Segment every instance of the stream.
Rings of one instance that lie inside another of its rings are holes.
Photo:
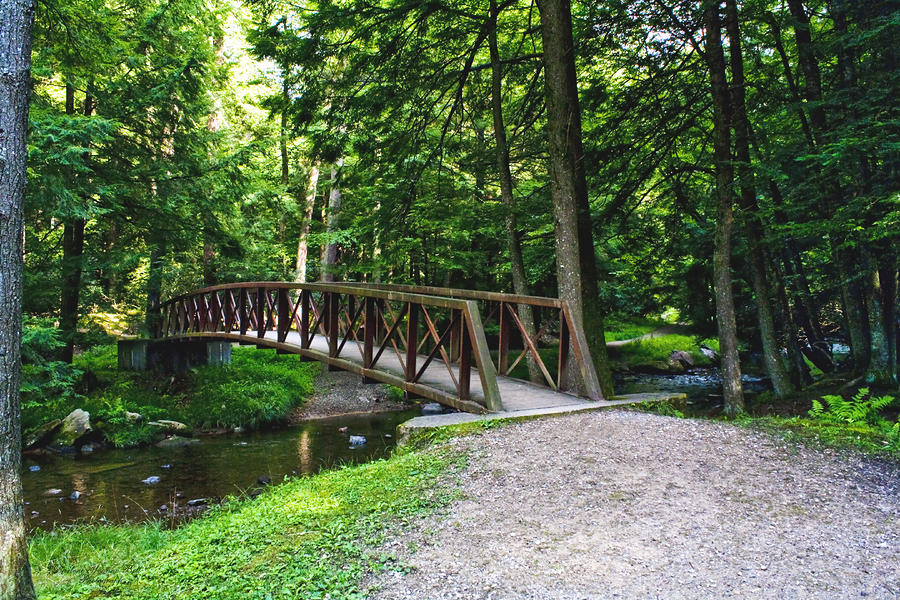
[[[667,392],[684,393],[686,397],[686,406],[682,412],[688,417],[716,417],[722,412],[723,402],[720,373],[715,369],[695,369],[686,373],[667,375],[632,373],[619,373],[614,376],[615,391],[619,394],[630,394],[646,392]],[[768,379],[752,375],[744,374],[741,379],[746,401],[751,404],[756,395],[771,388]]]
[[[422,413],[418,410],[315,419],[290,428],[236,435],[203,436],[197,445],[174,448],[151,447],[103,450],[95,453],[66,456],[24,456],[23,477],[26,522],[30,531],[83,521],[134,522],[151,519],[164,519],[173,525],[197,514],[226,496],[257,493],[267,481],[278,483],[286,476],[311,474],[325,468],[374,460],[388,455],[395,445],[394,433],[397,425]],[[351,445],[350,435],[366,437],[363,445]]]

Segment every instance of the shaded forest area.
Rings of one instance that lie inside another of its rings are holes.
[[[900,3],[803,0],[569,2],[357,0],[318,2],[194,0],[103,2],[48,0],[37,5],[34,35],[25,244],[26,363],[46,362],[42,377],[59,379],[76,346],[87,346],[103,327],[137,334],[151,327],[161,299],[205,285],[245,280],[375,280],[546,295],[570,299],[583,319],[601,368],[605,366],[603,319],[673,314],[703,336],[719,335],[726,413],[743,410],[738,351],[758,351],[778,398],[790,397],[812,381],[811,371],[895,389],[897,381],[900,134],[898,130]],[[33,346],[58,347],[53,363],[28,353]],[[832,343],[849,345],[849,358],[836,362]]]

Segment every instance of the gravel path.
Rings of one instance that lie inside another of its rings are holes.
[[[900,467],[851,456],[787,445],[767,435],[719,423],[669,418],[626,411],[603,411],[515,424],[451,442],[474,457],[458,482],[465,498],[387,543],[386,549],[397,553],[402,570],[385,572],[363,583],[371,599],[444,599],[769,598],[900,598]]]
[[[414,407],[409,404],[394,401],[389,398],[388,386],[381,384],[365,384],[359,375],[344,371],[330,371],[324,370],[317,376],[314,383],[314,393],[306,403],[296,409],[289,417],[290,422],[295,423],[311,419],[324,418],[341,415],[405,410]]]

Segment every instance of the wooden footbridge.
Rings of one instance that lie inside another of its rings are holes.
[[[573,320],[569,306],[559,299],[442,288],[358,283],[319,283],[249,282],[204,288],[163,303],[156,341],[224,340],[268,348],[328,364],[329,368],[356,372],[368,381],[392,384],[410,395],[421,396],[464,411],[478,413],[552,408],[589,402],[605,404],[596,373],[580,323]],[[516,367],[529,359],[544,381],[534,383],[509,376]],[[519,315],[519,308],[528,305],[537,317],[538,331],[529,334]],[[538,348],[555,347],[556,359],[548,366]],[[577,373],[578,381],[570,381],[571,373]]]

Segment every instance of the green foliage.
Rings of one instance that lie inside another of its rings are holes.
[[[875,425],[883,421],[882,413],[884,409],[894,403],[894,397],[886,395],[879,397],[870,397],[868,388],[861,388],[850,399],[846,399],[839,395],[824,395],[822,401],[813,399],[812,408],[809,412],[810,417],[825,421],[852,424],[864,424]]]
[[[396,557],[377,551],[377,546],[397,523],[431,511],[454,499],[454,492],[439,485],[439,477],[453,465],[452,458],[433,451],[401,453],[389,459],[292,480],[271,488],[255,500],[232,500],[211,510],[209,514],[175,530],[165,530],[161,524],[110,526],[83,526],[37,534],[29,544],[35,582],[41,599],[110,597],[138,599],[215,597],[222,600],[252,598],[363,598],[357,587],[365,572],[393,567]]]
[[[681,419],[685,418],[685,414],[680,410],[670,401],[661,401],[659,402],[647,402],[635,405],[633,408],[642,412],[647,412],[664,416],[672,417]]]
[[[55,358],[64,345],[59,335],[59,331],[49,319],[26,319],[23,325],[22,348],[22,379],[21,383],[22,425],[24,431],[39,426],[48,420],[67,414],[67,408],[77,403],[81,397],[77,392],[76,385],[83,371]]]
[[[93,382],[93,388],[83,396],[76,394],[55,396],[52,402],[30,402],[23,405],[23,421],[35,427],[50,419],[63,417],[76,407],[89,411],[96,427],[116,446],[133,446],[154,441],[161,435],[159,429],[145,425],[148,420],[167,418],[183,422],[193,428],[235,427],[256,428],[284,421],[292,409],[302,403],[312,390],[312,382],[319,369],[318,364],[298,362],[297,357],[251,348],[234,349],[232,364],[223,367],[213,366],[203,367],[175,376],[162,377],[154,372],[118,371],[117,366],[117,351],[115,346],[98,346],[77,356],[72,371]],[[135,423],[126,417],[126,412],[140,413],[144,418],[142,423]]]

